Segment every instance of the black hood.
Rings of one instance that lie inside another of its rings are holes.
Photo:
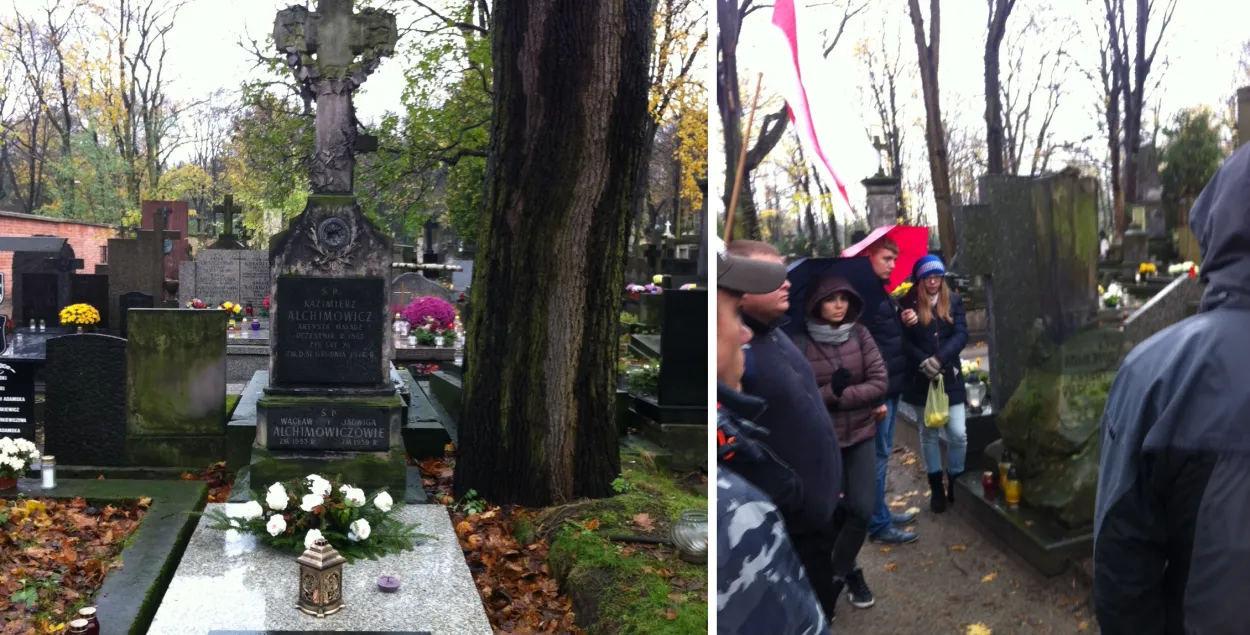
[[[1208,311],[1223,305],[1250,306],[1250,144],[1244,145],[1225,161],[1205,187],[1190,211],[1189,227],[1197,239],[1202,253],[1201,280],[1207,284],[1201,303],[1200,311]]]

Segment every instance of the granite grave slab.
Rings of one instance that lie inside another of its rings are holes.
[[[376,561],[362,560],[344,566],[343,579],[344,610],[323,620],[305,615],[294,607],[299,568],[292,555],[268,548],[249,535],[208,529],[203,520],[196,529],[148,631],[148,635],[206,635],[218,631],[426,631],[440,635],[490,635],[492,631],[445,508],[437,505],[407,505],[396,512],[401,521],[419,523],[418,531],[437,539],[416,544],[414,550],[391,555]],[[398,576],[403,584],[397,593],[380,593],[376,588],[376,579],[382,575]],[[205,511],[223,507],[219,504],[210,504]]]
[[[179,302],[184,305],[196,297],[211,306],[216,306],[228,301],[245,305],[250,302],[259,309],[264,298],[270,294],[270,264],[267,252],[256,250],[224,249],[206,249],[199,252],[195,260],[182,263],[179,270]]]
[[[56,456],[60,465],[89,466],[124,466],[126,426],[126,339],[100,334],[73,334],[50,339],[47,344],[47,360],[45,370],[45,453]]]
[[[7,359],[0,362],[0,437],[16,437],[36,442],[34,416],[36,363]]]
[[[280,277],[277,285],[278,311],[275,317],[276,347],[273,359],[273,375],[276,381],[292,384],[376,384],[375,370],[386,360],[379,360],[387,324],[383,279]]]

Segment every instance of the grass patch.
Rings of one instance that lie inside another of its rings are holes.
[[[241,395],[226,395],[226,415],[227,421],[230,419],[241,398]]]
[[[518,525],[517,532],[550,534],[549,564],[555,577],[573,600],[579,623],[588,633],[614,635],[704,633],[708,627],[707,565],[693,565],[680,560],[672,546],[625,543],[609,540],[609,536],[631,535],[666,538],[672,523],[687,509],[707,511],[706,478],[681,478],[657,467],[650,457],[622,448],[622,477],[615,487],[620,494],[612,498],[569,505],[567,514],[552,510],[539,515],[535,526]]]

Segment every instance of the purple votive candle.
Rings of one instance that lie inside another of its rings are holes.
[[[380,591],[386,593],[393,593],[399,590],[400,586],[400,580],[393,576],[385,575],[378,578],[377,585]]]

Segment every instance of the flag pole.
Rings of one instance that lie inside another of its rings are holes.
[[[744,174],[745,160],[747,155],[748,147],[762,81],[762,72],[757,74],[757,80],[746,129],[743,134],[742,145],[737,165],[735,178],[726,220],[724,241],[727,245],[732,239],[732,225],[741,185]]]

